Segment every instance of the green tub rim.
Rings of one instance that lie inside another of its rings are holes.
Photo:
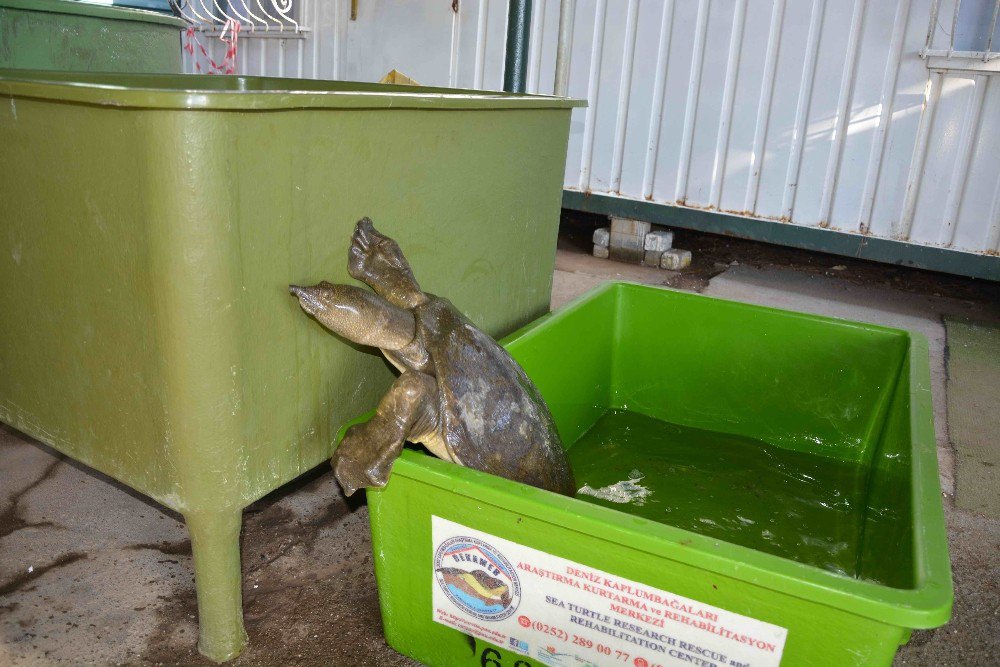
[[[0,8],[6,8],[36,12],[52,13],[85,16],[102,19],[155,23],[180,28],[186,27],[187,23],[180,18],[146,10],[88,3],[65,0],[0,0]]]
[[[814,319],[852,325],[908,336],[912,405],[911,410],[912,474],[915,588],[902,589],[840,575],[822,569],[638,517],[623,515],[620,511],[572,499],[449,463],[407,447],[394,465],[392,473],[469,498],[478,505],[490,505],[565,529],[570,529],[615,546],[626,544],[631,548],[810,601],[887,624],[912,629],[940,627],[950,619],[953,590],[937,464],[937,448],[933,425],[927,339],[920,333],[816,315],[802,315]],[[540,325],[552,319],[562,318],[607,292],[629,289],[660,291],[666,289],[624,281],[613,281],[603,284],[502,339],[503,346],[531,336]],[[740,303],[748,309],[788,314],[787,310]],[[716,299],[667,289],[682,299]],[[337,440],[351,423],[368,419],[367,415],[342,427]]]
[[[352,109],[429,109],[442,110],[563,109],[585,106],[586,101],[560,97],[387,84],[264,77],[155,74],[90,73],[0,69],[0,96],[14,98],[32,98],[120,108],[233,111],[268,111],[333,108]],[[266,85],[267,89],[250,89],[247,85]]]

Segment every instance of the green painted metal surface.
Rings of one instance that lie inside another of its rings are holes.
[[[109,71],[139,73],[179,73],[181,69],[180,30],[186,25],[181,19],[159,13],[61,0],[0,0],[0,68],[18,68],[75,71]]]
[[[845,232],[738,216],[712,211],[681,207],[619,197],[566,190],[563,196],[563,206],[570,209],[642,220],[658,224],[696,230],[874,261],[942,272],[1000,282],[1000,256],[993,254],[979,254]]]
[[[783,462],[804,454],[864,472],[852,571],[838,574],[816,566],[792,547],[779,556],[700,530],[696,532],[585,500],[563,497],[447,463],[410,449],[403,453],[385,490],[368,492],[383,620],[391,646],[429,665],[490,665],[481,640],[474,652],[466,635],[432,621],[432,515],[655,588],[789,629],[782,665],[887,665],[912,628],[938,627],[950,618],[952,588],[936,460],[926,339],[908,332],[737,303],[625,283],[611,283],[508,337],[504,343],[545,395],[565,442],[574,444],[613,408],[666,421],[683,430],[715,431],[722,440],[757,439],[784,450]],[[790,509],[765,492],[754,512],[782,514]],[[738,492],[715,489],[721,504],[737,504]],[[499,663],[509,666],[524,658],[499,648]],[[570,457],[586,475],[587,469],[571,445]]]
[[[240,608],[238,540],[241,508],[327,459],[337,430],[346,419],[373,407],[394,376],[379,353],[350,345],[303,316],[287,285],[347,281],[346,254],[354,222],[365,214],[400,242],[425,290],[445,295],[492,335],[511,331],[548,310],[571,103],[555,99],[349,83],[220,77],[0,72],[0,220],[0,419],[184,514],[192,533],[204,653],[217,660],[233,656],[244,645]]]
[[[511,0],[508,4],[508,15],[506,35],[503,81],[503,89],[506,91],[522,93],[526,91],[527,69],[527,63],[529,55],[530,32],[532,8],[532,0]]]

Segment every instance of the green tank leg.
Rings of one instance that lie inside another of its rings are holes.
[[[185,521],[191,536],[199,617],[199,651],[213,661],[224,662],[237,656],[247,644],[247,635],[243,626],[240,551],[239,541],[242,522],[242,509],[226,509],[185,514]]]

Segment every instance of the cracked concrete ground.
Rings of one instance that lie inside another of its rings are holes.
[[[0,665],[208,665],[194,647],[197,631],[190,543],[180,517],[97,473],[12,430],[0,426]],[[715,296],[908,328],[924,333],[931,342],[934,406],[955,586],[954,619],[942,629],[917,633],[896,657],[899,665],[992,665],[1000,651],[1000,521],[954,507],[954,461],[949,443],[945,369],[947,342],[942,315],[1000,319],[998,291],[969,281],[713,237],[679,233],[676,245],[696,250],[695,265],[683,274],[596,260],[580,250],[587,244],[571,232],[561,239],[552,302],[556,307],[607,279],[619,278],[698,291]],[[382,639],[365,505],[344,499],[327,467],[322,467],[251,506],[246,512],[243,537],[244,609],[251,644],[233,665],[415,665],[389,648]]]
[[[210,665],[196,650],[197,627],[190,540],[179,516],[146,500],[112,480],[70,460],[6,427],[0,427],[0,473],[3,477],[3,522],[0,536],[0,665]],[[414,665],[387,647],[382,638],[368,532],[367,507],[345,500],[329,471],[324,466],[246,509],[242,545],[245,621],[252,645],[233,665]]]

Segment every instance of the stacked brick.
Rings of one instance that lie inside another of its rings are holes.
[[[676,271],[686,268],[691,262],[691,251],[673,248],[673,232],[665,230],[653,230],[650,223],[616,217],[612,217],[610,227],[597,228],[593,235],[593,256],[600,258],[607,258],[628,263],[638,264]]]

